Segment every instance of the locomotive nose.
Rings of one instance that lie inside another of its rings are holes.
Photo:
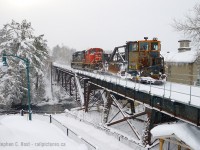
[[[101,61],[102,59],[102,53],[98,52],[95,56],[95,61]]]

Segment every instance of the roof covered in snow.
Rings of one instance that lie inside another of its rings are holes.
[[[177,137],[189,146],[194,149],[199,149],[200,145],[199,141],[200,137],[200,129],[194,126],[190,125],[186,123],[174,123],[172,124],[167,124],[159,125],[155,127],[151,130],[152,135],[156,138],[163,137],[168,137],[174,135]]]
[[[178,63],[191,63],[195,62],[195,61],[197,58],[197,52],[193,50],[189,50],[191,51],[177,52],[179,51],[175,52],[168,52],[162,53],[162,54],[164,58],[165,62]]]

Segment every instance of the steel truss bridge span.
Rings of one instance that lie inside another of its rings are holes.
[[[177,120],[181,120],[183,121],[199,127],[200,125],[200,95],[196,94],[191,90],[198,90],[198,88],[190,86],[167,82],[164,86],[146,85],[142,84],[120,78],[116,76],[111,76],[106,74],[83,71],[84,70],[75,70],[68,67],[64,67],[58,64],[52,64],[52,76],[54,80],[67,90],[66,91],[70,95],[78,102],[82,105],[83,109],[87,112],[98,103],[98,99],[95,95],[95,91],[100,91],[103,103],[104,103],[104,123],[110,126],[121,122],[126,121],[133,131],[135,136],[138,140],[142,140],[142,137],[135,128],[133,124],[128,119],[135,119],[139,116],[147,114],[149,120],[149,124],[147,128],[148,134],[146,140],[149,145],[151,142],[149,130],[156,124]],[[108,117],[111,104],[118,108],[123,117],[123,119],[109,121]],[[127,116],[119,105],[119,99],[122,99],[129,103],[131,108],[131,113]],[[135,109],[134,102],[136,102],[144,105],[146,108],[145,112],[135,113]],[[182,88],[180,89],[173,90],[177,87]]]

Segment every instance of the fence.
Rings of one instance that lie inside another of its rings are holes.
[[[83,119],[78,117],[72,113],[71,113],[68,111],[64,112],[66,113],[66,116],[70,116],[83,122],[96,128],[104,132],[108,135],[115,137],[116,139],[122,143],[134,148],[135,149],[143,149],[141,148],[145,149],[144,145],[143,145],[138,141],[131,140],[130,138],[126,137],[125,136],[118,133],[114,132],[107,128],[103,126],[98,125]],[[150,146],[149,148],[151,148]]]
[[[88,141],[80,136],[76,133],[64,125],[53,117],[51,116],[53,115],[49,115],[45,114],[46,115],[41,115],[43,116],[39,115],[38,114],[37,119],[42,119],[44,121],[49,122],[55,125],[65,133],[69,138],[74,140],[75,141],[79,143],[82,143],[86,145],[88,149],[89,150],[98,150],[98,147],[92,144]]]

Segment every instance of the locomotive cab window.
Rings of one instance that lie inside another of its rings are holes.
[[[140,50],[148,50],[148,46],[149,48],[148,43],[149,42],[140,42],[139,47],[140,45]]]
[[[158,50],[158,42],[152,42],[151,45],[151,50]]]
[[[102,50],[100,49],[95,50],[98,52],[102,52]]]
[[[129,51],[137,51],[138,49],[138,44],[136,43],[130,43],[129,46]]]
[[[90,52],[91,55],[95,54],[95,50],[91,50],[91,54]]]

